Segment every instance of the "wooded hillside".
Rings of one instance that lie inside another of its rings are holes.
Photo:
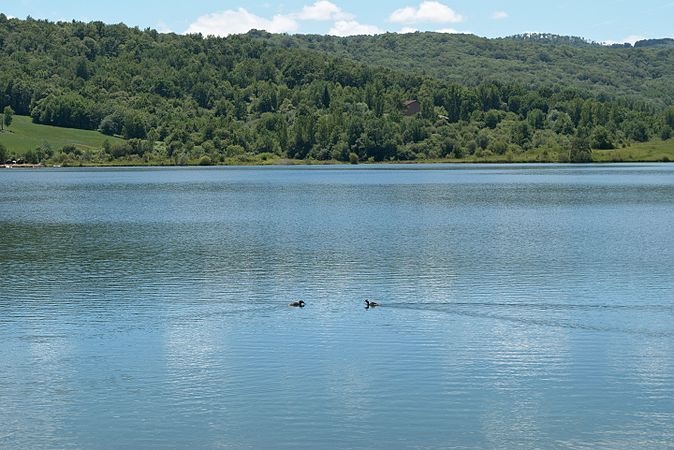
[[[8,19],[0,14],[0,110],[8,106],[19,115],[30,115],[35,123],[92,130],[127,139],[75,154],[45,143],[37,155],[50,161],[104,163],[116,160],[172,164],[225,162],[232,158],[257,157],[350,161],[417,160],[511,155],[514,159],[533,151],[543,160],[590,160],[590,147],[608,149],[636,142],[670,138],[674,121],[672,102],[674,51],[670,46],[647,48],[608,48],[568,39],[553,43],[524,37],[498,40],[434,33],[347,38],[271,35],[260,31],[227,38],[207,38],[197,35],[182,36],[97,22],[89,23]],[[419,100],[421,113],[409,117],[404,114],[403,101]]]

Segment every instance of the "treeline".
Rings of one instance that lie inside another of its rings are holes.
[[[51,23],[46,21],[9,19],[0,13],[0,109],[9,106],[18,114],[30,115],[36,123],[94,130],[128,139],[125,144],[107,145],[98,151],[67,148],[33,153],[58,160],[111,161],[117,159],[176,164],[199,162],[206,164],[250,156],[343,161],[372,161],[480,157],[540,151],[542,159],[583,161],[591,158],[590,147],[608,149],[622,146],[629,142],[670,137],[674,123],[674,109],[646,101],[602,95],[571,85],[553,84],[534,87],[518,82],[490,81],[466,85],[424,75],[419,71],[402,71],[373,66],[297,44],[306,37],[278,36],[260,32],[226,38],[205,38],[199,35],[181,36],[100,23]],[[422,109],[416,116],[406,117],[402,101],[419,100]]]
[[[422,71],[437,78],[467,86],[474,86],[486,82],[516,83],[531,88],[546,86],[591,91],[594,95],[609,99],[626,99],[648,103],[660,108],[670,106],[674,100],[674,40],[639,41],[634,49],[630,44],[611,47],[587,41],[581,38],[537,33],[532,33],[505,38],[489,39],[472,35],[418,32],[409,34],[388,33],[376,36],[356,36],[340,38],[327,36],[305,35],[289,36],[258,34],[259,38],[284,46],[312,49],[399,71],[417,72]]]

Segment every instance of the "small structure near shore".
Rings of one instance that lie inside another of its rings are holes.
[[[421,111],[421,106],[418,100],[407,100],[402,103],[402,104],[404,108],[404,115],[407,116],[413,116],[417,114]]]

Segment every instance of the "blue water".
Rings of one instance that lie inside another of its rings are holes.
[[[674,165],[534,166],[446,166],[284,168],[0,170],[0,448],[486,448],[673,448],[674,444]],[[381,308],[364,310],[365,298],[380,300]],[[305,309],[288,308],[289,301],[305,299]]]

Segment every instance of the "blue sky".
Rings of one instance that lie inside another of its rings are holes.
[[[526,0],[513,1],[503,0],[400,0],[378,1],[356,0],[286,0],[282,1],[198,0],[178,2],[162,0],[118,0],[112,3],[93,0],[17,0],[0,4],[0,11],[10,16],[24,18],[29,15],[35,18],[55,20],[101,20],[108,23],[122,22],[135,26],[156,28],[177,33],[194,32],[223,35],[244,32],[249,28],[259,28],[274,32],[334,34],[338,35],[361,34],[372,34],[385,31],[404,32],[416,30],[468,32],[487,37],[503,36],[527,32],[547,32],[566,35],[575,35],[602,42],[624,42],[643,38],[674,37],[674,0],[642,0],[638,2],[623,0],[603,1],[581,0],[560,0],[553,2]]]

